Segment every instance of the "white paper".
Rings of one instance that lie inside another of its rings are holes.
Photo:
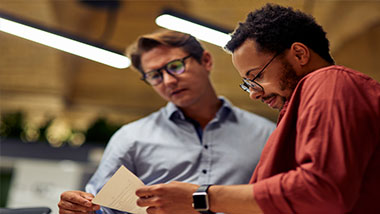
[[[95,204],[119,210],[136,214],[146,214],[146,207],[139,207],[136,203],[138,198],[135,193],[135,192],[139,187],[144,186],[144,183],[124,166],[121,166],[116,172],[98,193],[92,201]]]

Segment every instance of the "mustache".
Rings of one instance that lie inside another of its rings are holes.
[[[277,94],[271,93],[273,94],[267,95],[269,96],[262,97],[262,99],[260,100],[264,101],[268,100],[276,96],[280,96]]]
[[[287,100],[287,98],[283,96],[278,95],[280,94],[273,93],[269,95],[261,98],[262,102],[266,102],[264,101],[274,98],[272,97],[276,97],[276,96],[281,98],[283,102],[286,102]]]

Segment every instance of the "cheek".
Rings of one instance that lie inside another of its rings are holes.
[[[208,81],[209,76],[209,72],[208,72],[201,67],[197,69],[190,69],[184,73],[180,76],[179,77],[179,82],[183,82],[184,84],[186,81],[187,86],[188,84],[195,85],[199,85],[203,84]]]
[[[161,84],[158,86],[153,87],[153,88],[157,94],[158,94],[163,98],[166,100],[167,100],[167,97],[165,93],[165,86],[162,84]]]

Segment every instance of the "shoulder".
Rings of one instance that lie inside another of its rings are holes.
[[[166,116],[164,112],[164,108],[161,108],[161,109],[146,116],[142,118],[124,125],[118,130],[115,133],[112,137],[113,138],[121,139],[122,138],[136,138],[136,136],[142,136],[147,134],[145,133],[150,133],[156,127],[165,123],[169,120]]]
[[[317,70],[305,76],[298,84],[292,96],[293,103],[299,103],[301,109],[308,107],[322,109],[326,110],[326,108],[343,109],[354,109],[359,105],[359,102],[363,109],[363,105],[370,106],[373,108],[380,104],[380,84],[376,81],[363,73],[341,66],[334,65]]]
[[[310,73],[303,78],[300,82],[302,84],[306,84],[305,86],[309,87],[313,87],[320,88],[322,85],[328,88],[340,86],[340,87],[354,85],[352,84],[365,86],[368,84],[378,84],[377,82],[368,76],[360,72],[343,66],[334,65],[319,69]]]

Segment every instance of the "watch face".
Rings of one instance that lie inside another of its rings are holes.
[[[193,195],[193,205],[194,209],[198,211],[207,210],[209,209],[208,202],[207,193],[202,192],[200,193],[195,192]]]

